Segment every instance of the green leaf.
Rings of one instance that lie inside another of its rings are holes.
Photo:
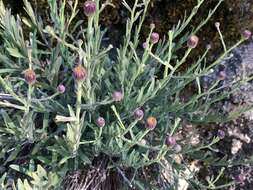
[[[6,48],[10,54],[11,55],[14,57],[19,58],[25,58],[19,51],[18,49],[10,48]]]

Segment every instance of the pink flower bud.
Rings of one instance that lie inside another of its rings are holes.
[[[144,114],[143,110],[139,109],[137,109],[136,111],[135,109],[134,116],[136,120],[142,120],[144,116]]]
[[[250,38],[252,34],[251,31],[247,30],[243,31],[242,34],[243,38],[247,39],[246,40]]]
[[[63,84],[59,84],[61,85],[58,85],[57,89],[59,93],[64,93],[65,91],[65,86]]]
[[[159,34],[155,32],[154,31],[151,35],[151,43],[156,44],[159,40]]]
[[[31,69],[28,69],[24,71],[24,77],[27,83],[29,84],[33,84],[36,80],[36,76],[35,72]]]
[[[196,35],[192,35],[192,37],[191,35],[187,42],[187,46],[190,48],[194,48],[198,45],[199,39]]]
[[[225,80],[226,76],[226,72],[224,71],[220,71],[219,74],[219,79],[221,80]]]
[[[74,78],[78,81],[85,80],[87,76],[87,72],[85,68],[81,66],[83,65],[80,64],[76,66],[73,70],[73,74]]]
[[[223,139],[225,136],[225,132],[224,131],[219,129],[217,134],[220,139]]]
[[[148,117],[146,124],[146,128],[153,130],[156,126],[157,125],[157,121],[155,117],[149,116],[151,117]]]
[[[87,17],[94,15],[96,11],[96,2],[89,0],[85,2],[83,7],[84,13]]]
[[[148,47],[148,43],[146,42],[145,41],[142,45],[143,49],[146,49]]]
[[[168,147],[172,147],[176,145],[176,141],[175,137],[171,136],[167,136],[166,141],[165,139],[165,143]]]
[[[120,102],[123,98],[123,96],[122,92],[118,91],[115,91],[112,96],[114,101],[116,102]]]
[[[102,117],[98,117],[96,121],[96,124],[100,127],[104,127],[105,125],[105,119]]]

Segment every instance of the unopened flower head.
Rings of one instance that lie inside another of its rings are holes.
[[[85,68],[80,64],[76,66],[73,70],[73,74],[74,78],[78,81],[85,80],[87,76],[87,72]]]
[[[168,147],[172,147],[176,145],[176,141],[175,137],[171,136],[167,136],[165,142]]]
[[[154,31],[151,35],[151,43],[156,44],[159,40],[159,34],[155,32]]]
[[[190,36],[187,42],[187,46],[190,48],[196,48],[197,44],[198,46],[199,38],[195,35],[191,35],[193,36]]]
[[[225,80],[226,76],[226,72],[224,71],[220,71],[219,74],[219,79],[221,80]]]
[[[138,109],[135,110],[134,115],[135,119],[138,120],[142,120],[144,116],[144,114],[143,110],[142,110],[138,108]]]
[[[215,22],[215,26],[218,30],[220,26],[220,22]]]
[[[181,145],[177,144],[175,144],[175,146],[173,148],[177,154],[178,153],[181,152],[182,148]]]
[[[105,125],[105,119],[102,117],[98,117],[96,121],[96,124],[100,127],[104,127]]]
[[[247,30],[244,30],[242,33],[243,38],[247,40],[248,39],[250,38],[252,34],[251,31]]]
[[[57,90],[59,93],[64,93],[65,91],[65,86],[63,84],[59,84],[61,85],[58,85]]]
[[[223,139],[225,136],[225,132],[223,130],[219,129],[217,133],[218,137],[221,139]]]
[[[36,80],[36,76],[35,72],[31,69],[28,69],[24,71],[24,75],[25,81],[29,84],[33,84]]]
[[[83,8],[84,10],[84,14],[89,17],[90,16],[94,15],[96,11],[96,2],[89,0],[85,2]]]
[[[157,125],[157,121],[155,117],[151,116],[149,117],[148,118],[146,124],[146,128],[153,130],[156,126]]]
[[[143,49],[146,49],[148,47],[148,43],[146,42],[145,41],[142,45]]]
[[[112,96],[114,101],[119,102],[123,99],[123,93],[119,91],[115,91]]]

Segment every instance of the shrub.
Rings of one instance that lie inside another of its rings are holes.
[[[126,24],[125,34],[122,38],[123,42],[119,47],[107,46],[104,41],[107,30],[102,28],[99,22],[99,16],[110,2],[86,1],[82,10],[77,10],[78,1],[64,1],[48,0],[50,11],[50,20],[47,24],[36,15],[28,1],[24,0],[26,17],[14,16],[0,3],[0,35],[2,40],[0,54],[0,101],[1,111],[0,130],[1,138],[0,142],[1,152],[0,159],[8,172],[2,176],[1,187],[6,188],[6,178],[13,178],[11,185],[20,189],[73,189],[72,182],[66,182],[68,175],[79,170],[91,171],[95,168],[99,169],[94,175],[99,175],[98,186],[91,187],[91,183],[75,183],[76,187],[81,184],[92,189],[98,188],[106,180],[103,174],[109,175],[114,171],[123,180],[122,185],[131,188],[177,188],[184,178],[202,188],[219,188],[216,184],[223,171],[215,178],[210,179],[206,185],[194,177],[194,171],[189,168],[190,160],[203,157],[206,149],[213,150],[212,146],[221,139],[216,136],[211,142],[203,140],[195,146],[188,143],[190,138],[177,140],[177,131],[182,128],[183,122],[203,124],[216,121],[232,119],[233,114],[222,117],[211,109],[212,105],[226,97],[232,92],[221,93],[219,84],[220,78],[205,92],[201,85],[202,77],[207,75],[236,47],[248,38],[248,30],[233,47],[227,48],[219,30],[224,52],[212,63],[207,62],[208,47],[200,57],[185,69],[181,69],[200,40],[196,35],[212,16],[223,0],[218,0],[216,6],[196,28],[189,30],[187,26],[205,0],[199,0],[189,16],[187,16],[168,32],[168,36],[162,37],[155,31],[155,27],[152,23],[145,42],[140,41],[140,34],[150,0],[135,0],[132,7],[124,0],[122,1],[129,14]],[[88,26],[84,29],[82,21],[73,22],[79,11],[88,17]],[[249,78],[229,85],[235,89]],[[196,84],[196,89],[185,95],[186,88]],[[157,170],[155,174],[151,172],[145,176],[145,171],[153,167]],[[186,159],[184,164],[178,161],[178,155]],[[170,180],[163,175],[165,170],[170,176]],[[86,179],[92,181],[86,172]]]

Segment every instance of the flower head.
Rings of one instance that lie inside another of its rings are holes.
[[[156,126],[157,125],[157,121],[155,117],[150,116],[150,118],[149,116],[146,122],[146,128],[153,130]]]
[[[242,33],[243,38],[247,40],[248,39],[250,38],[252,34],[251,31],[247,30],[244,30]]]
[[[96,2],[89,0],[85,2],[83,8],[84,10],[84,14],[88,17],[94,15],[94,14],[96,11]]]
[[[198,45],[199,39],[196,35],[191,35],[193,36],[190,36],[187,42],[187,46],[190,48],[194,48]]]
[[[96,124],[100,127],[104,127],[105,125],[105,119],[102,117],[98,117],[96,121]]]
[[[215,22],[215,27],[218,28],[220,27],[220,22]]]
[[[29,84],[33,84],[36,80],[36,76],[35,72],[31,69],[28,69],[24,71],[24,75],[25,81]]]
[[[142,45],[143,49],[146,49],[148,47],[148,43],[146,42],[145,41]]]
[[[176,141],[175,137],[171,136],[167,136],[165,142],[165,143],[168,147],[172,147],[176,145]]]
[[[59,84],[61,85],[58,85],[57,90],[59,93],[64,93],[65,91],[65,86],[63,84]]]
[[[226,72],[224,71],[220,71],[219,74],[219,79],[221,80],[225,80],[226,76]]]
[[[138,120],[142,120],[144,116],[144,114],[143,110],[142,110],[138,108],[138,109],[135,110],[134,115],[135,119]]]
[[[155,32],[154,31],[151,35],[151,43],[156,44],[159,40],[159,34]]]
[[[118,91],[115,91],[112,96],[114,101],[117,102],[119,102],[123,99],[124,95],[123,96],[122,92]]]
[[[85,68],[80,64],[76,66],[73,70],[73,74],[74,78],[78,81],[85,80],[87,76],[87,72]]]
[[[179,153],[182,149],[181,145],[177,144],[175,144],[174,149],[176,153]]]
[[[218,137],[221,139],[223,139],[225,136],[225,132],[223,130],[219,129],[217,133]]]

